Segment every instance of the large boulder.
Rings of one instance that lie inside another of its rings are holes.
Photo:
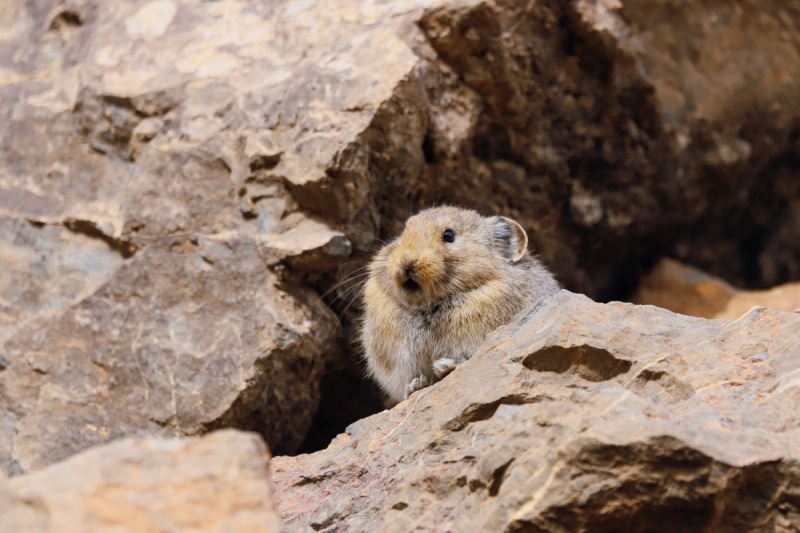
[[[0,465],[13,474],[57,461],[87,447],[128,435],[193,435],[222,425],[256,429],[269,438],[280,452],[292,451],[302,441],[318,403],[317,381],[322,371],[322,356],[332,335],[331,318],[315,296],[301,293],[291,295],[278,288],[273,275],[266,269],[253,240],[209,236],[176,237],[150,244],[117,266],[109,280],[59,312],[43,310],[6,340],[3,352],[9,367],[0,373]],[[32,244],[53,231],[20,223],[20,233],[33,233]],[[83,260],[79,255],[54,266],[53,274]]]
[[[754,309],[737,321],[699,319],[653,307],[619,303],[599,304],[564,290],[496,332],[479,353],[437,384],[418,392],[396,407],[354,424],[327,449],[313,454],[272,459],[277,507],[289,530],[298,531],[640,531],[789,531],[800,522],[800,363],[796,353],[800,314]]]
[[[176,439],[127,439],[86,452],[40,471],[8,480],[0,475],[0,532],[55,533],[123,532],[127,533],[182,532],[277,533],[282,529],[271,499],[272,490],[267,466],[268,454],[262,440],[256,435],[226,430],[202,438]]]

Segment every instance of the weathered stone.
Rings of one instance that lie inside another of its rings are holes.
[[[398,406],[354,424],[327,449],[314,454],[272,459],[277,506],[289,531],[321,531],[619,531],[793,531],[800,522],[800,365],[796,350],[800,315],[757,308],[736,321],[698,319],[653,307],[619,303],[599,304],[564,290],[495,333],[480,352],[439,383],[418,392]]]
[[[7,480],[0,476],[0,531],[9,532],[46,533],[127,532],[242,532],[277,533],[282,527],[273,507],[267,462],[269,454],[258,436],[227,430],[201,438],[177,439],[124,440],[83,453],[37,472]]]
[[[107,183],[81,189],[128,204],[149,206],[146,200],[160,194],[161,217],[122,210],[125,225],[146,233],[183,230],[209,222],[230,228],[241,223],[224,202],[212,207],[213,190],[187,192],[179,180],[126,180],[131,157],[149,174],[170,175],[182,169],[165,165],[171,154],[190,154],[202,164],[221,160],[231,183],[246,199],[245,212],[263,224],[276,213],[262,214],[259,181],[286,186],[302,208],[332,224],[363,248],[379,233],[393,234],[409,213],[430,202],[453,201],[512,215],[534,231],[536,248],[570,286],[598,295],[617,293],[624,264],[673,248],[682,255],[697,253],[716,271],[741,279],[753,265],[775,283],[796,268],[785,259],[794,252],[791,207],[800,195],[788,177],[762,181],[761,171],[772,162],[782,168],[793,145],[800,63],[796,38],[797,2],[702,3],[687,10],[674,2],[497,2],[435,0],[355,5],[342,0],[290,6],[225,2],[212,5],[184,1],[100,3],[87,0],[45,14],[29,6],[9,22],[8,42],[21,45],[3,70],[8,102],[18,102],[8,127],[11,152],[37,154],[24,161],[28,177],[56,170],[33,141],[47,130],[52,152],[73,154],[65,145],[75,126],[89,144],[111,158],[78,158],[105,168],[93,176],[118,175],[113,191]],[[708,246],[710,239],[735,243],[746,219],[779,196],[781,224],[761,239],[777,248],[770,258],[741,257],[729,244]],[[180,199],[205,198],[203,206],[166,201],[170,191]],[[69,200],[78,193],[71,179],[58,192]],[[61,160],[61,172],[75,165]],[[690,226],[694,237],[679,237]],[[719,214],[737,212],[735,221]]]
[[[722,280],[694,268],[669,259],[663,259],[656,266],[651,273],[642,280],[638,289],[631,299],[632,303],[656,305],[678,313],[699,317],[736,319],[755,306],[761,306],[776,310],[793,311],[800,303],[800,283],[791,283],[763,291],[739,291]]]
[[[297,291],[293,297],[276,288],[276,280],[266,269],[254,241],[200,236],[170,239],[163,243],[152,243],[118,267],[109,280],[90,295],[43,323],[33,320],[15,332],[5,343],[5,355],[11,364],[0,380],[0,402],[4,418],[13,420],[14,432],[0,432],[0,456],[6,468],[26,470],[59,460],[84,448],[127,435],[158,434],[173,435],[196,434],[214,426],[230,425],[259,430],[274,442],[277,449],[292,450],[301,442],[318,404],[317,387],[297,385],[320,377],[325,343],[332,337],[329,314],[314,295]]]
[[[736,319],[753,307],[760,306],[775,310],[792,311],[796,310],[800,304],[800,283],[791,283],[776,287],[772,289],[761,291],[742,291],[738,293],[733,297],[724,310],[718,313],[714,318],[719,318]]]
[[[270,153],[273,140],[262,138],[264,114],[251,112],[250,100],[279,101],[278,94],[292,93],[304,111],[313,100],[313,87],[303,97],[287,79],[293,71],[276,67],[275,60],[298,60],[301,49],[284,58],[271,47],[277,32],[287,29],[276,10],[231,1],[215,5],[165,1],[108,3],[79,0],[52,10],[6,2],[0,55],[0,201],[0,347],[9,367],[0,381],[0,466],[13,474],[58,460],[89,446],[127,435],[183,435],[228,425],[259,431],[279,453],[292,451],[300,444],[317,408],[324,358],[333,348],[335,316],[305,287],[287,284],[270,268],[282,260],[294,268],[328,267],[350,254],[346,236],[299,216],[279,177],[264,175],[277,160],[292,162],[295,153],[289,149],[305,139],[281,127],[281,149]],[[295,46],[296,31],[282,34],[287,49]],[[312,226],[299,239],[280,235]],[[366,117],[343,136],[354,136],[366,123]],[[307,121],[296,128],[314,138]]]
[[[281,223],[280,228],[276,233],[262,237],[260,241],[265,252],[275,262],[285,261],[288,266],[299,271],[317,271],[336,266],[351,255],[351,243],[344,234],[331,230],[328,226],[301,216],[291,216]]]
[[[568,286],[601,298],[619,297],[634,287],[639,262],[669,252],[695,259],[711,271],[738,282],[759,283],[761,274],[770,275],[770,286],[792,278],[799,239],[788,219],[799,196],[794,132],[800,92],[793,88],[800,72],[800,5],[796,2],[714,2],[691,5],[670,1],[639,2],[586,0],[577,2],[459,2],[428,9],[419,23],[436,54],[426,56],[433,65],[424,75],[434,115],[459,119],[432,121],[427,134],[424,199],[455,202],[512,215],[529,229],[535,249]],[[761,258],[747,250],[778,237],[785,248]],[[384,215],[398,209],[389,201],[381,205]],[[443,61],[457,77],[444,68],[438,76],[433,73]],[[788,167],[780,176],[771,169]],[[454,150],[452,138],[461,134]]]
[[[376,245],[374,237],[389,238],[399,233],[406,218],[421,207],[439,203],[453,203],[513,216],[527,228],[535,251],[567,287],[603,300],[628,296],[655,256],[670,255],[697,259],[708,269],[740,284],[773,284],[795,279],[800,271],[800,225],[791,223],[798,197],[796,127],[800,107],[799,2],[692,3],[672,1],[642,2],[536,2],[508,0],[497,2],[426,2],[422,13],[405,7],[416,26],[397,25],[419,60],[374,115],[367,128],[334,158],[324,177],[289,186],[301,208],[315,213],[349,236],[357,258]],[[400,22],[396,2],[371,6],[384,29]],[[366,8],[354,8],[351,20],[366,20]],[[772,242],[760,257],[748,250]],[[337,309],[359,309],[344,297]],[[363,265],[343,267],[340,280]],[[392,38],[380,50],[399,46]]]

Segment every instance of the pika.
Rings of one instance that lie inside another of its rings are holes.
[[[369,373],[392,399],[399,402],[415,391],[432,384],[446,375],[460,363],[470,358],[491,331],[508,322],[526,306],[557,292],[561,288],[551,273],[527,251],[528,237],[521,225],[510,218],[499,216],[483,217],[474,211],[455,207],[438,207],[422,211],[408,219],[402,234],[379,251],[369,265],[369,276],[363,292],[365,307],[360,333]]]

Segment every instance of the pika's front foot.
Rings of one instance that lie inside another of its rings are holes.
[[[426,387],[430,384],[426,376],[420,375],[412,380],[406,387],[405,399],[408,399],[410,395],[417,391]]]
[[[448,358],[441,358],[433,362],[433,370],[438,380],[442,379],[455,369],[458,363],[454,359]]]

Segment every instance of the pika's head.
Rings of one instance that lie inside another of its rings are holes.
[[[388,294],[404,306],[412,308],[423,308],[450,297],[479,288],[488,282],[501,277],[504,271],[526,255],[528,239],[524,229],[514,220],[501,216],[482,217],[476,211],[452,207],[439,207],[425,210],[410,218],[400,236],[381,250],[372,265],[372,274]]]

